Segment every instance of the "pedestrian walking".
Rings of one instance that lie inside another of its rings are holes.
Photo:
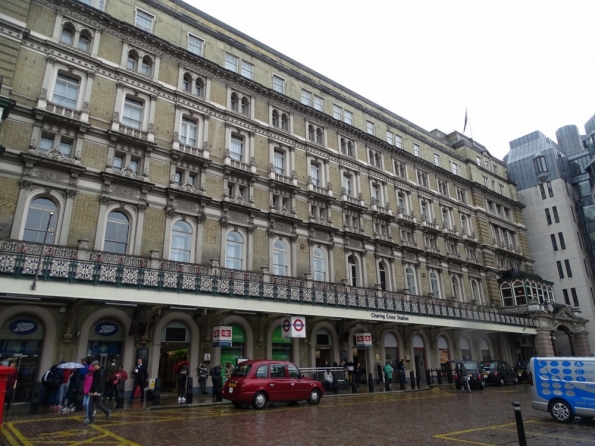
[[[206,387],[206,383],[208,376],[209,372],[204,363],[201,363],[198,370],[199,374],[199,384],[201,389],[201,393],[203,394],[207,394]]]
[[[87,367],[83,364],[82,368],[72,370],[69,385],[66,394],[62,410],[62,413],[75,412],[75,404],[81,381],[84,379],[84,375],[86,375],[86,371]]]
[[[326,391],[332,391],[334,379],[330,369],[327,369],[324,374],[324,387]]]
[[[130,396],[129,404],[133,402],[134,395],[137,388],[140,388],[141,402],[144,402],[145,389],[148,385],[149,378],[148,377],[148,373],[146,367],[143,363],[141,358],[137,358],[137,364],[133,371],[133,376],[134,382],[132,392]]]
[[[90,399],[89,397],[88,418],[82,422],[87,425],[94,423],[95,407],[105,413],[107,421],[111,418],[111,411],[104,406],[101,398],[105,388],[105,372],[103,368],[100,368],[98,361],[93,361],[92,364],[93,371],[91,387],[89,391]]]
[[[45,385],[46,391],[49,395],[50,410],[59,410],[61,402],[60,399],[60,389],[63,379],[63,370],[59,369],[57,365],[53,365],[44,376],[45,376]]]
[[[387,360],[383,370],[384,370],[384,374],[385,382],[389,384],[388,385],[389,390],[391,389],[392,385],[392,375],[394,370],[389,361]]]
[[[109,403],[111,403],[113,398],[114,398],[115,388],[114,388],[112,375],[116,372],[118,368],[116,364],[116,359],[113,357],[110,363],[106,368],[105,373],[106,384],[105,382],[105,393],[104,398],[108,400]]]
[[[178,369],[178,403],[186,403],[185,393],[186,395],[186,389],[188,370],[188,365],[184,364]]]
[[[358,362],[355,369],[355,374],[356,386],[359,387],[361,381],[362,375],[362,370],[360,362]]]
[[[17,385],[17,381],[18,373],[15,362],[14,361],[10,361],[7,366],[13,369],[7,379],[6,386],[6,390],[5,399],[6,409],[9,409],[12,402]]]
[[[468,372],[464,364],[460,363],[460,372],[461,390],[464,394],[466,391],[467,393],[471,393]]]
[[[211,369],[210,373],[212,381],[213,393],[213,402],[222,401],[222,379],[221,372],[223,365],[222,364],[215,366]]]
[[[379,384],[384,382],[383,377],[383,369],[381,364],[379,363],[381,362],[377,362],[377,366],[376,364],[377,370]]]
[[[85,371],[85,375],[83,383],[83,408],[85,412],[85,420],[89,420],[89,411],[90,391],[93,380],[93,376],[94,368],[90,365],[89,367],[85,367],[85,369],[80,369]]]

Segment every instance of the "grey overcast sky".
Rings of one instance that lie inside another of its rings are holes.
[[[474,139],[500,159],[508,152],[510,141],[538,129],[555,140],[555,131],[561,126],[573,124],[584,134],[584,124],[595,112],[595,88],[592,21],[595,16],[595,0],[494,1],[466,0],[431,1],[419,0],[404,1],[300,0],[294,2],[263,0],[186,0],[197,8],[407,119],[427,130],[462,131],[466,107]]]

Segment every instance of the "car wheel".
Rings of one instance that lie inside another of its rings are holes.
[[[259,410],[264,408],[266,406],[268,399],[266,393],[262,392],[259,392],[254,395],[252,402],[252,406],[255,410]]]
[[[519,382],[518,378],[515,377],[513,383],[515,385],[517,385]]]
[[[484,390],[485,388],[485,381],[481,381],[481,383],[478,387],[479,390]]]
[[[309,399],[307,401],[308,404],[312,405],[316,405],[320,402],[321,398],[321,394],[319,390],[315,388],[311,390]]]
[[[574,418],[574,414],[571,408],[565,401],[557,399],[557,400],[552,401],[550,408],[550,414],[554,420],[563,423],[571,423]]]
[[[501,377],[498,382],[499,387],[500,386],[504,386],[505,385],[505,381],[503,377]]]

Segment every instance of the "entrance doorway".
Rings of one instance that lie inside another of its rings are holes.
[[[87,347],[87,360],[89,365],[95,360],[99,361],[100,367],[105,368],[114,359],[117,365],[122,364],[122,353],[123,343],[125,336],[125,332],[117,321],[110,320],[102,320],[96,324],[90,330]]]
[[[45,334],[44,325],[39,323],[37,319],[19,316],[6,321],[0,329],[0,363],[7,366],[10,360],[14,361],[17,369],[17,387],[12,398],[14,403],[26,402],[30,402],[35,382],[38,376],[45,371],[38,370],[38,366],[41,352],[42,342]]]
[[[356,384],[363,384],[367,383],[367,375],[369,367],[368,368],[367,359],[368,355],[367,354],[367,350],[353,347],[353,362],[356,367],[358,363],[360,363],[361,371],[361,376],[360,381]]]
[[[176,389],[177,381],[174,369],[179,362],[189,360],[188,350],[190,345],[190,332],[184,323],[177,321],[170,323],[162,330],[159,363],[158,376],[161,380],[161,388],[163,392],[174,392]]]
[[[332,357],[332,339],[329,333],[323,329],[319,329],[316,334],[315,359],[316,362],[315,367],[323,367],[327,364],[333,366]]]
[[[426,366],[425,355],[425,349],[423,339],[418,335],[414,335],[413,339],[414,357],[414,363],[416,371],[416,377],[420,382],[424,382],[424,384],[426,380],[425,375]]]

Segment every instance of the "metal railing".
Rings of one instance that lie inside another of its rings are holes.
[[[257,273],[224,269],[217,266],[204,266],[178,262],[153,260],[104,252],[93,251],[89,253],[90,260],[77,259],[77,250],[58,246],[46,246],[42,257],[40,245],[15,241],[5,241],[0,250],[0,276],[31,280],[36,273],[40,257],[39,281],[61,281],[68,284],[81,284],[123,287],[140,290],[153,290],[182,293],[207,294],[223,298],[227,297],[296,303],[308,305],[366,310],[384,316],[387,321],[400,319],[399,315],[410,315],[465,320],[519,326],[534,326],[534,322],[528,318],[503,312],[499,308],[477,305],[469,303],[345,285],[272,275],[267,272]],[[156,261],[159,267],[153,267]]]

